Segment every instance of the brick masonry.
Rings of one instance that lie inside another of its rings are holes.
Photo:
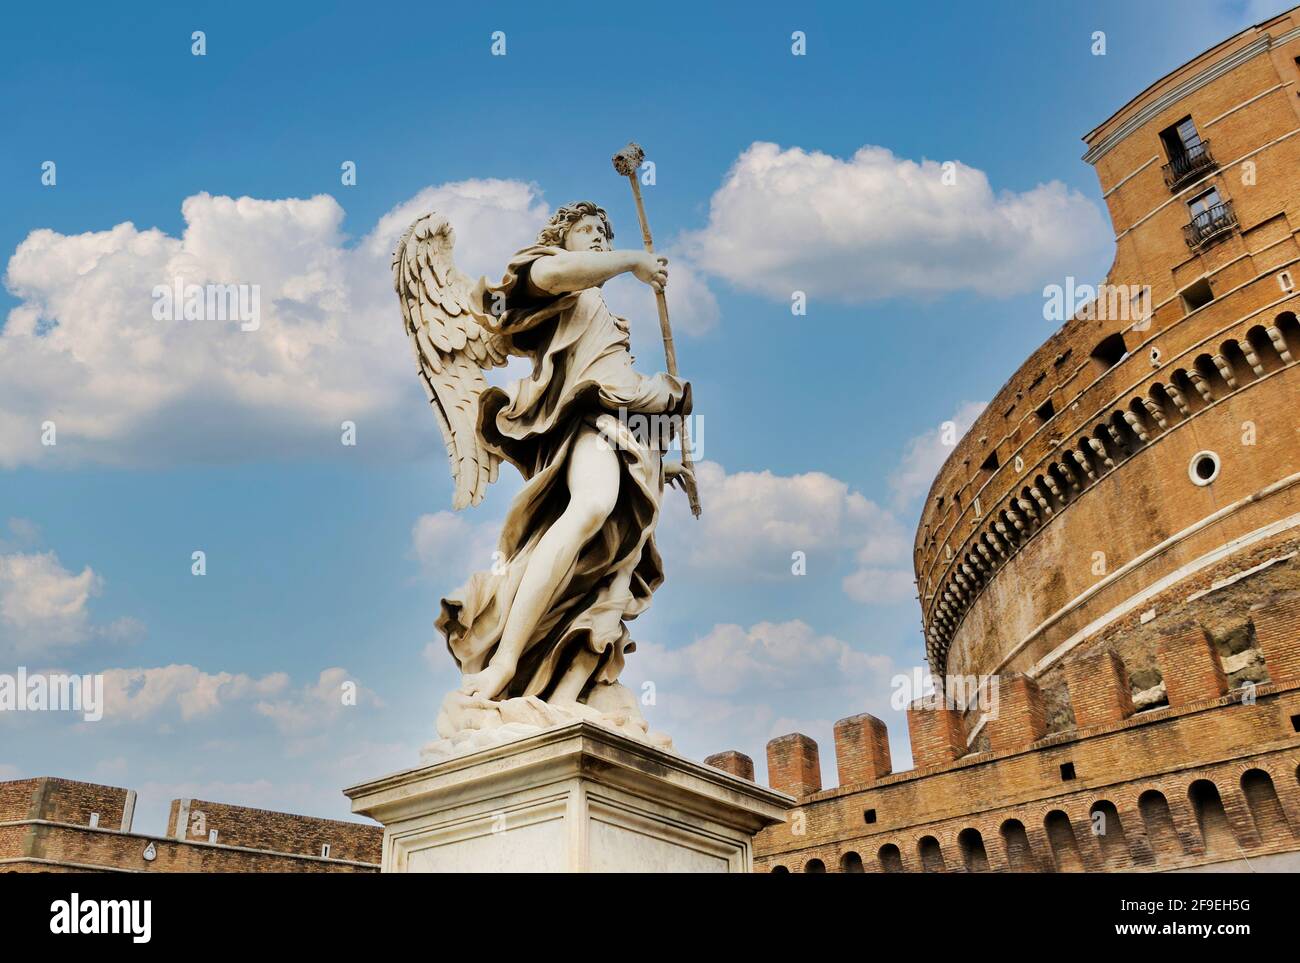
[[[383,827],[192,800],[173,800],[167,837],[132,832],[129,818],[135,794],[130,790],[63,779],[43,777],[0,782],[0,872],[103,871],[170,872],[379,872]],[[202,835],[178,833],[178,813],[186,812],[184,827],[204,827]],[[207,831],[216,829],[216,842],[210,842]],[[326,843],[330,847],[328,857],[321,856]],[[92,814],[99,814],[92,827]]]

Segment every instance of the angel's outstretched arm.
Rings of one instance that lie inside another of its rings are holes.
[[[559,295],[597,286],[618,275],[629,272],[658,291],[667,283],[667,258],[645,252],[644,251],[568,251],[539,258],[532,264],[529,274],[529,283],[543,294]]]

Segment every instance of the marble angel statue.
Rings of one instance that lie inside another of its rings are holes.
[[[505,518],[494,563],[444,599],[436,623],[462,674],[461,686],[445,698],[437,722],[442,741],[425,750],[431,756],[506,739],[519,732],[586,717],[651,741],[668,742],[649,731],[633,693],[618,682],[626,654],[634,649],[626,623],[647,609],[664,575],[654,536],[666,483],[684,488],[693,481],[689,468],[666,460],[664,435],[629,429],[633,414],[687,417],[691,409],[690,384],[666,373],[644,376],[633,369],[627,321],[611,312],[602,295],[602,284],[625,272],[661,293],[668,280],[667,259],[643,251],[615,250],[607,213],[588,200],[558,208],[533,244],[515,253],[500,282],[472,281],[453,265],[454,228],[434,212],[416,220],[400,240],[393,261],[395,286],[421,378],[442,429],[455,483],[454,508],[478,505],[504,460],[519,470],[525,482]],[[503,388],[488,385],[484,371],[504,364],[511,355],[531,359],[532,373]]]

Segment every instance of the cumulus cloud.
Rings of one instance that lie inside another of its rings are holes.
[[[819,632],[802,620],[749,625],[719,624],[688,645],[674,649],[638,639],[638,653],[628,663],[627,684],[640,694],[654,693],[647,713],[653,724],[673,735],[680,750],[700,757],[732,747],[749,752],[762,772],[762,745],[770,738],[799,730],[821,742],[824,759],[831,746],[831,721],[819,715],[831,708],[841,716],[867,710],[888,719],[892,660],[886,655],[868,652],[836,636]]]
[[[686,520],[683,505],[676,504],[668,510],[681,517],[663,534],[664,552],[671,560],[681,558],[701,575],[722,578],[786,577],[791,570],[793,553],[802,552],[809,571],[831,572],[843,566],[845,557],[852,559],[852,570],[840,580],[843,592],[857,603],[887,605],[905,602],[915,594],[910,566],[910,534],[897,514],[851,489],[847,483],[819,471],[781,477],[769,471],[727,473],[718,463],[704,462],[696,466],[705,510],[697,523]]]
[[[683,682],[703,692],[722,695],[739,692],[758,693],[764,690],[785,691],[802,683],[830,680],[865,680],[887,672],[891,664],[889,657],[861,652],[834,636],[818,633],[801,619],[782,623],[762,622],[746,628],[736,624],[716,624],[710,632],[688,645],[671,650],[650,645],[648,652],[638,654],[642,673],[667,685]]]
[[[808,571],[824,574],[849,563],[857,568],[843,581],[844,592],[857,601],[887,604],[904,600],[911,595],[911,576],[907,567],[911,539],[897,515],[850,488],[848,484],[820,471],[784,476],[769,471],[729,473],[715,461],[696,464],[704,510],[700,520],[689,519],[685,500],[671,491],[664,513],[670,518],[657,529],[657,539],[668,569],[700,582],[781,579],[789,577],[796,552],[801,552]],[[474,571],[490,567],[497,544],[500,519],[478,521],[447,510],[420,516],[411,529],[411,556],[419,561],[423,574],[449,587]]]
[[[425,575],[437,579],[460,579],[476,570],[488,568],[492,562],[502,520],[472,520],[461,514],[445,510],[435,513],[421,515],[413,526],[411,536],[411,550]]]
[[[1056,181],[1022,192],[994,191],[983,172],[954,160],[946,183],[943,162],[900,158],[884,147],[864,146],[846,160],[820,152],[756,142],[740,155],[711,200],[708,226],[683,237],[684,248],[700,267],[742,288],[785,300],[796,290],[849,303],[889,297],[930,296],[961,290],[998,297],[1036,289],[1045,279],[1084,272],[1111,240],[1104,217],[1090,201]]]
[[[104,625],[93,620],[89,605],[90,599],[102,591],[104,580],[87,565],[77,574],[65,568],[53,551],[45,552],[16,552],[0,555],[0,655],[20,658],[51,655],[93,641],[124,642],[138,635],[142,627],[135,620],[124,618]]]
[[[109,230],[66,235],[45,228],[31,232],[9,260],[4,283],[20,301],[0,331],[0,467],[94,463],[130,466],[374,452],[423,453],[436,443],[436,419],[414,417],[423,401],[391,285],[390,255],[401,232],[419,215],[434,209],[450,217],[457,230],[456,262],[467,274],[497,276],[511,252],[531,242],[550,211],[535,185],[503,180],[471,180],[430,187],[386,213],[352,246],[342,231],[343,209],[331,196],[273,200],[195,195],[184,200],[181,236],[124,223]],[[156,320],[154,288],[171,288],[179,278],[187,285],[256,285],[260,316],[257,330],[244,330],[240,320]],[[645,291],[625,293],[654,328],[654,308]],[[357,424],[356,448],[338,444],[344,420]],[[687,270],[673,279],[689,292],[703,287]]]
[[[669,280],[666,290],[668,309],[674,335],[683,334],[695,336],[706,334],[716,326],[720,317],[720,308],[699,269],[678,245],[667,251]],[[632,350],[637,357],[654,358],[656,364],[661,365],[663,356],[662,335],[658,321],[656,297],[653,289],[627,275],[621,275],[605,284],[604,293],[611,310],[631,320]]]
[[[260,676],[228,672],[208,672],[186,663],[156,667],[116,668],[104,670],[105,720],[112,723],[167,722],[177,720],[188,723],[212,717],[225,710],[237,709],[269,720],[282,734],[291,735],[315,732],[338,720],[347,709],[361,706],[382,707],[382,700],[341,666],[323,669],[315,680],[293,688],[289,674],[277,671]]]
[[[288,687],[290,677],[280,671],[257,678],[241,673],[209,673],[189,664],[173,664],[168,666],[145,668],[115,668],[104,671],[104,720],[111,722],[138,722],[176,713],[183,722],[210,715],[234,703],[264,699],[282,692]]]
[[[902,569],[886,569],[867,567],[860,567],[842,580],[843,591],[853,600],[863,604],[892,604],[905,601],[914,595],[914,577],[909,571]]]
[[[955,445],[969,430],[976,419],[987,406],[987,402],[967,402],[960,403],[952,417],[952,434],[948,435],[946,424],[937,425],[933,429],[909,439],[899,465],[890,476],[889,482],[895,496],[897,507],[906,508],[927,493],[935,477]],[[951,437],[951,443],[945,443],[946,437]]]
[[[365,705],[379,707],[384,705],[375,693],[361,686],[343,667],[331,667],[322,671],[315,682],[302,687],[285,698],[260,700],[255,707],[258,714],[272,720],[281,732],[287,734],[301,734],[314,732],[336,720],[348,709]]]
[[[684,500],[673,498],[668,509],[675,519],[662,533],[664,553],[671,561],[679,559],[701,575],[723,579],[789,576],[795,552],[803,552],[809,571],[827,571],[847,557],[882,570],[896,570],[907,562],[909,538],[897,515],[850,488],[847,483],[819,471],[783,476],[768,471],[727,473],[720,464],[706,461],[696,466],[704,511],[699,521],[687,520]]]

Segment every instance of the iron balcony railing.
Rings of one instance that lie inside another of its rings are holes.
[[[1186,242],[1193,249],[1200,248],[1237,227],[1238,221],[1233,209],[1231,201],[1222,201],[1192,218],[1191,222],[1184,227]]]
[[[1204,173],[1218,167],[1210,150],[1210,141],[1204,140],[1176,155],[1162,169],[1168,189],[1175,191],[1198,177]]]

